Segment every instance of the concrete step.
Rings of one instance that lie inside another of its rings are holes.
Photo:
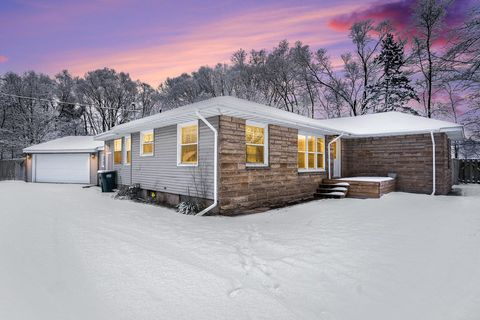
[[[334,180],[323,179],[315,194],[315,198],[335,198],[340,199],[345,198],[348,192],[350,184],[347,182],[341,182]]]
[[[322,181],[322,185],[339,186],[348,187],[351,185],[347,182],[343,182],[327,181]]]
[[[338,191],[346,193],[348,190],[348,188],[346,187],[330,186],[320,185],[320,186],[317,190],[318,192],[331,191]]]
[[[337,191],[333,191],[331,192],[319,192],[315,193],[315,197],[320,198],[343,198],[345,197],[345,193]]]

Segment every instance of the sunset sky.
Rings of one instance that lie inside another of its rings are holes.
[[[239,48],[250,49],[270,49],[283,39],[293,42],[300,40],[314,48],[326,47],[333,58],[352,48],[348,35],[348,28],[354,21],[367,18],[378,20],[389,18],[399,30],[406,31],[413,0],[390,1],[328,0],[307,1],[292,0],[254,1],[250,0],[198,1],[191,0],[163,1],[103,0],[70,1],[60,0],[20,0],[16,1],[2,0],[0,6],[0,74],[9,71],[21,72],[33,70],[53,75],[65,68],[79,77],[86,72],[98,68],[109,67],[130,73],[132,77],[156,86],[169,77],[192,71],[203,65],[213,65],[218,62],[228,62],[232,53]],[[447,19],[448,26],[461,22],[472,0],[461,0],[456,2]]]

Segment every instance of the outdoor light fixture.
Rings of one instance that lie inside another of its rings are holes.
[[[91,158],[94,159],[96,155],[94,154],[96,153],[91,153]]]
[[[31,154],[27,154],[27,159],[31,159],[32,155],[31,157]]]

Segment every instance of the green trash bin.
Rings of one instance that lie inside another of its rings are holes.
[[[116,183],[116,171],[112,170],[100,170],[99,172],[98,170],[100,184],[102,192],[113,192],[113,189],[117,188]]]

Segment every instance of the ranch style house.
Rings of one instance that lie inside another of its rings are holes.
[[[464,139],[463,127],[457,124],[398,112],[389,112],[333,119],[318,120],[237,98],[225,96],[198,102],[119,125],[94,137],[66,137],[23,149],[27,156],[27,182],[65,182],[97,184],[97,169],[113,170],[117,171],[117,183],[121,186],[138,185],[144,192],[145,197],[155,197],[157,201],[175,205],[188,197],[201,198],[208,204],[202,214],[207,212],[228,215],[298,203],[319,196],[334,196],[378,197],[391,191],[437,194],[448,194],[452,187],[451,141]]]

